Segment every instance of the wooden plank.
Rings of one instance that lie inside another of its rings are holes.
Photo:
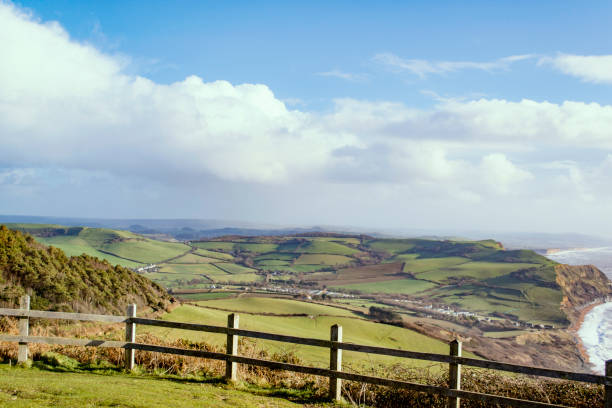
[[[350,343],[339,343],[337,346],[343,350],[390,356],[415,359],[438,362],[447,363],[451,362],[450,356],[430,353],[417,352],[405,350],[385,348],[381,347],[361,345]]]
[[[127,320],[126,324],[125,333],[125,341],[131,343],[135,343],[136,333],[136,324],[131,321]],[[124,366],[126,370],[133,370],[135,365],[135,350],[132,348],[125,348],[125,357]],[[136,317],[136,304],[130,304],[127,308],[126,313],[128,318],[132,318]]]
[[[504,397],[459,390],[452,390],[442,387],[427,385],[387,379],[357,374],[342,372],[338,372],[338,377],[348,380],[373,384],[410,389],[414,391],[422,392],[432,394],[440,394],[449,397],[458,397],[473,400],[486,401],[508,406],[534,408],[569,408],[565,406]]]
[[[330,327],[330,338],[332,345],[330,348],[330,370],[333,372],[342,371],[342,350],[332,344],[337,344],[342,342],[342,327],[336,324]],[[331,400],[337,401],[341,401],[341,390],[342,380],[332,374],[329,378],[330,383],[329,388],[329,396]]]
[[[125,316],[100,315],[94,314],[73,313],[57,312],[34,310],[25,311],[27,310],[12,309],[0,308],[0,315],[20,317],[41,318],[88,321],[94,321],[114,323],[123,323],[127,320]]]
[[[497,362],[486,360],[482,360],[464,357],[452,357],[451,359],[454,363],[466,365],[483,368],[492,369],[523,374],[568,380],[599,384],[605,384],[605,376],[583,373],[579,373],[550,369],[536,367],[524,366],[514,364]]]
[[[159,320],[139,318],[131,318],[130,321],[134,323],[138,324],[161,327],[181,329],[183,330],[200,331],[216,333],[227,334],[228,330],[227,327],[188,323],[178,322]]]
[[[226,342],[226,356],[236,356],[238,353],[238,336],[232,333],[228,330]],[[228,358],[226,362],[226,368],[225,377],[226,381],[233,382],[237,381],[237,362],[232,361]],[[239,315],[234,313],[228,314],[228,321],[227,325],[228,329],[237,329],[239,326]]]
[[[239,335],[245,337],[257,338],[289,343],[306,345],[329,348],[332,343],[328,340],[317,339],[275,334],[241,329],[228,329],[228,333]]]
[[[265,367],[276,370],[283,370],[321,376],[328,376],[332,373],[330,369],[296,365],[292,364],[251,358],[239,356],[233,356],[228,358],[238,363]]]
[[[0,335],[0,341],[39,343],[79,346],[130,348],[138,350],[221,360],[227,360],[238,363],[260,366],[278,370],[284,370],[328,377],[332,375],[341,379],[415,390],[420,392],[440,394],[450,397],[459,397],[474,400],[487,401],[509,406],[535,408],[567,408],[561,405],[549,404],[458,390],[451,390],[441,387],[412,383],[401,381],[331,370],[324,368],[311,367],[238,356],[228,356],[223,353],[210,352],[201,350],[194,350],[128,342],[82,339],[75,339],[52,337]]]
[[[88,339],[80,339],[56,337],[34,336],[3,335],[2,335],[0,335],[0,341],[36,343],[56,345],[86,346],[101,347],[113,347],[122,348],[126,347],[127,342],[119,341],[94,340]]]
[[[424,353],[405,350],[391,349],[373,346],[360,345],[349,343],[341,343],[337,346],[345,350],[407,358],[446,363],[451,363],[483,368],[492,369],[523,374],[533,375],[599,384],[604,384],[605,380],[604,376],[585,373],[579,373],[550,369],[497,362],[489,360],[483,360],[465,357],[456,357],[430,353]]]
[[[605,408],[612,408],[612,360],[607,360],[605,363],[605,375],[607,378],[605,385],[605,402],[604,404]]]
[[[200,350],[186,349],[169,347],[145,344],[137,343],[132,343],[130,344],[126,344],[126,346],[137,350],[153,352],[194,357],[221,360],[226,360],[227,358],[226,354],[222,353],[212,352]]]
[[[20,342],[18,348],[18,363],[26,363],[28,359],[29,350],[27,342]],[[18,323],[19,335],[26,338],[29,334],[29,318],[25,317],[20,317]],[[30,295],[25,295],[20,298],[20,309],[26,311],[30,310]]]
[[[449,389],[460,390],[461,388],[461,365],[453,363],[449,363]],[[455,339],[450,342],[450,356],[461,356],[462,343]],[[460,408],[460,397],[448,397],[448,401],[447,404],[448,408]]]

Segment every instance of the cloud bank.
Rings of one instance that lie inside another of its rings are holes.
[[[169,215],[168,208],[182,208],[189,216],[263,218],[269,221],[375,225],[394,225],[409,212],[425,214],[419,221],[451,224],[463,216],[462,226],[477,222],[480,214],[502,212],[495,221],[499,225],[516,225],[516,218],[524,216],[526,225],[553,204],[565,206],[554,213],[561,214],[584,202],[610,203],[612,132],[612,106],[570,101],[558,104],[528,100],[515,101],[484,99],[466,101],[444,100],[428,111],[394,102],[336,99],[332,111],[321,113],[290,109],[264,84],[234,84],[224,81],[206,81],[194,75],[166,86],[127,72],[130,60],[102,53],[94,47],[74,41],[58,23],[42,23],[14,6],[0,2],[0,149],[0,192],[6,198],[2,212],[75,210],[114,194],[125,201],[91,207],[91,211],[112,210],[126,205],[132,212],[158,201],[149,214],[160,216],[188,216],[179,212]],[[421,76],[463,69],[497,70],[531,56],[514,56],[487,63],[443,62],[433,64],[416,60],[395,60],[389,55],[379,58]],[[455,217],[438,215],[448,205],[456,209]],[[408,226],[413,218],[407,217],[399,223]],[[89,191],[88,200],[78,196]]]

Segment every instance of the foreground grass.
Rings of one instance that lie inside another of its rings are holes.
[[[114,373],[112,371],[91,373],[83,372],[56,372],[35,368],[24,368],[10,367],[6,364],[0,364],[0,405],[4,407],[40,407],[59,406],[68,408],[95,407],[131,407],[135,408],[200,407],[295,407],[303,405],[278,398],[253,394],[253,392],[265,393],[267,391],[254,389],[250,392],[234,389],[220,382],[205,382],[175,378],[160,378],[149,375],[141,375]]]

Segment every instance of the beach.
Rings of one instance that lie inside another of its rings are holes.
[[[597,302],[585,307],[581,312],[579,318],[569,329],[577,333],[580,342],[579,347],[581,352],[588,360],[595,372],[603,374],[605,361],[612,358],[612,302]],[[545,256],[557,262],[573,265],[593,264],[601,270],[612,280],[612,247],[576,249],[550,253]]]

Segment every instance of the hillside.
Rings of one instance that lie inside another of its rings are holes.
[[[72,227],[44,224],[6,224],[11,229],[35,235],[36,240],[46,245],[52,245],[61,249],[69,256],[85,254],[107,260],[114,265],[121,265],[126,267],[135,268],[149,264],[158,263],[182,255],[190,249],[187,245],[179,243],[157,241],[126,231],[114,230],[102,228]]]
[[[146,273],[147,277],[173,292],[202,291],[221,286],[228,288],[264,288],[281,287],[294,294],[315,291],[334,292],[360,297],[374,297],[388,301],[410,299],[439,309],[446,308],[452,311],[470,313],[477,318],[484,317],[515,322],[521,325],[545,325],[566,328],[574,318],[577,309],[597,297],[605,297],[609,292],[609,284],[604,275],[593,273],[589,288],[581,288],[585,280],[573,279],[569,270],[530,250],[507,250],[495,240],[473,241],[410,239],[380,239],[364,235],[350,235],[331,233],[307,233],[290,236],[229,236],[208,240],[183,243],[156,241],[131,232],[87,227],[69,227],[47,224],[15,224],[10,226],[35,235],[37,241],[60,248],[70,255],[86,254],[104,259],[110,263],[136,268],[154,264]]]
[[[43,245],[35,241],[32,236],[0,226],[0,303],[6,307],[12,307],[17,304],[20,296],[27,293],[31,295],[31,305],[33,309],[85,312],[124,313],[127,303],[133,303],[155,309],[166,309],[171,300],[163,288],[148,279],[120,266],[113,266],[109,262],[85,254],[69,257],[60,249]]]

